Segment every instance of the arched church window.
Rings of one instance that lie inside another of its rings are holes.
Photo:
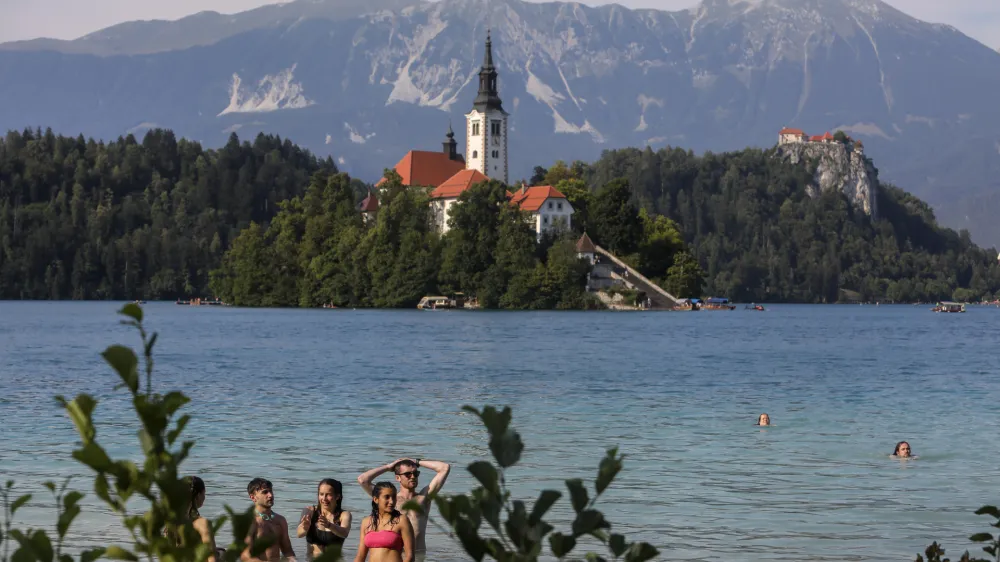
[[[472,156],[472,158],[478,158],[478,151],[473,151]]]

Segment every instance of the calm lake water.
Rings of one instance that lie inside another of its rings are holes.
[[[186,469],[205,478],[209,492],[203,515],[220,515],[224,504],[246,509],[245,485],[255,475],[275,482],[276,510],[292,519],[314,499],[319,479],[331,476],[345,482],[345,504],[358,522],[371,506],[355,479],[361,471],[405,455],[444,460],[455,466],[444,491],[467,491],[475,484],[463,467],[488,455],[485,432],[461,405],[511,405],[527,450],[509,476],[517,497],[528,499],[572,476],[592,480],[605,449],[618,444],[627,456],[623,473],[600,503],[617,531],[656,544],[669,560],[911,560],[933,540],[943,541],[952,557],[970,547],[966,537],[987,528],[990,519],[971,513],[983,504],[998,502],[996,427],[1000,426],[999,309],[971,307],[966,314],[933,314],[927,306],[772,306],[766,312],[634,313],[524,313],[239,309],[151,303],[145,307],[149,327],[159,332],[154,383],[159,390],[181,389],[194,399],[185,409],[194,416],[185,435],[199,440]],[[138,336],[116,322],[119,303],[0,303],[0,478],[36,495],[19,520],[47,526],[55,520],[42,481],[77,475],[70,486],[88,493],[86,509],[75,525],[75,543],[88,546],[124,537],[116,521],[94,501],[90,476],[68,456],[77,434],[51,397],[87,392],[98,397],[98,440],[115,455],[137,455],[136,427],[113,373],[98,355],[110,343],[138,346]],[[464,559],[453,540],[431,527],[427,542],[432,561]],[[895,442],[907,438],[919,459],[903,462],[888,459]],[[760,412],[770,413],[773,428],[754,426]],[[567,497],[555,517],[568,515]],[[300,558],[306,544],[292,539]],[[348,551],[356,548],[356,527]]]

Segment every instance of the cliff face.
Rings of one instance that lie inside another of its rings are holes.
[[[835,189],[843,192],[855,208],[863,211],[874,219],[878,218],[877,201],[878,172],[865,156],[861,147],[852,144],[834,143],[803,142],[786,144],[779,146],[778,153],[795,165],[801,162],[816,162],[817,166],[814,175],[814,183],[809,191],[810,196],[817,197],[821,192]]]

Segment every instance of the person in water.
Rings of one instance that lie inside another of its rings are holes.
[[[214,554],[207,557],[207,562],[215,562],[222,559],[226,550],[216,548],[210,522],[199,514],[199,510],[203,505],[206,498],[206,487],[204,481],[199,477],[193,476],[188,478],[190,486],[190,494],[186,517],[188,521],[201,537],[201,542],[209,545],[211,550]],[[166,535],[173,539],[176,544],[181,545],[181,538],[171,532]]]
[[[756,424],[756,425],[763,426],[770,426],[770,419],[768,413],[761,413]]]
[[[340,481],[330,478],[321,480],[317,488],[318,499],[317,505],[304,508],[297,530],[297,538],[305,537],[307,545],[307,560],[311,560],[315,556],[322,554],[329,545],[342,545],[349,534],[352,521],[352,513],[342,510],[343,489]]]
[[[412,523],[408,517],[403,517],[396,508],[397,494],[395,486],[389,482],[379,482],[372,487],[372,514],[362,519],[359,549],[353,562],[367,562],[370,553],[372,562],[414,562],[414,532]]]
[[[406,510],[406,514],[413,526],[415,538],[415,562],[423,562],[426,557],[426,530],[430,505],[429,495],[438,492],[444,485],[451,468],[448,463],[431,460],[402,458],[362,474],[358,477],[358,482],[370,495],[373,491],[372,482],[378,476],[391,470],[395,473],[400,489],[398,496],[400,506],[411,500],[415,500],[421,507],[420,511]],[[419,486],[420,467],[430,469],[436,473],[430,483],[421,489]]]
[[[892,453],[891,457],[898,458],[912,458],[911,448],[908,442],[904,441],[901,441],[896,444],[893,454]]]
[[[241,555],[241,561],[255,561],[274,562],[280,560],[283,555],[291,562],[295,562],[295,555],[289,537],[287,519],[273,511],[274,497],[272,482],[262,478],[255,478],[248,484],[247,491],[249,496],[255,507],[255,518],[251,524],[247,539],[248,546]],[[262,553],[257,557],[250,555],[254,540],[271,537],[276,540]]]

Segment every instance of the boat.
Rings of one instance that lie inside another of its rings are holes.
[[[941,301],[936,306],[931,309],[934,312],[961,313],[966,312],[965,305],[961,303],[946,301]]]
[[[730,303],[728,298],[721,298],[713,297],[705,300],[701,308],[703,310],[734,310],[737,306],[730,304]]]
[[[441,310],[458,308],[456,301],[445,296],[426,296],[421,299],[417,306],[417,309],[424,310]]]
[[[749,305],[745,305],[745,310],[761,311],[765,311],[765,309],[762,305],[758,305],[754,303],[753,303]]]

